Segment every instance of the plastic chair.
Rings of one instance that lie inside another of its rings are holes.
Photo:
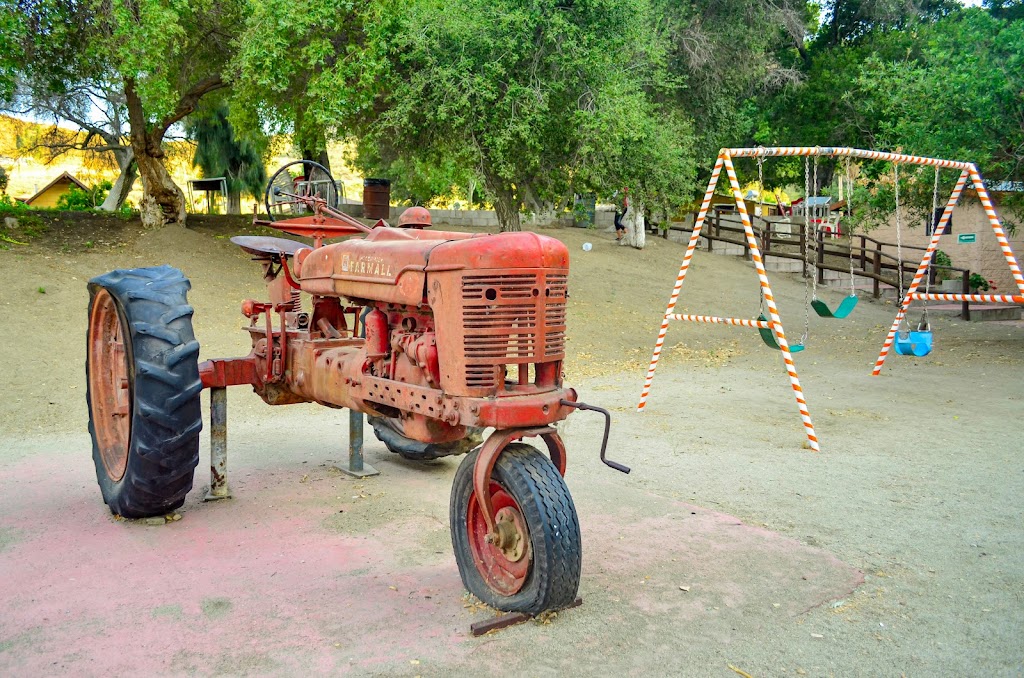
[[[853,311],[858,302],[858,297],[855,295],[850,295],[842,301],[835,311],[830,310],[824,302],[815,298],[810,302],[812,307],[819,317],[827,318],[844,319]]]
[[[902,355],[912,355],[918,357],[922,357],[927,355],[931,352],[933,345],[933,334],[927,327],[924,329],[919,329],[915,331],[903,332],[897,332],[894,343],[894,348],[897,354]]]
[[[774,333],[771,328],[757,328],[763,342],[769,347],[777,350],[781,350]],[[804,344],[789,344],[789,353],[795,353],[805,350]],[[758,316],[758,321],[766,321],[767,319],[763,314]]]

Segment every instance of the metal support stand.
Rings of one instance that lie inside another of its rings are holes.
[[[349,456],[347,462],[341,462],[338,466],[344,473],[358,478],[379,475],[379,471],[364,463],[362,451],[363,447],[363,413],[350,409],[349,421],[350,425],[349,440]]]
[[[232,498],[227,481],[227,389],[222,387],[210,388],[210,438],[211,442],[210,453],[211,459],[210,463],[211,479],[209,491],[204,498],[204,502]]]
[[[470,629],[471,635],[477,637],[528,621],[535,616],[520,612],[514,612],[500,615],[488,620],[472,623]],[[581,606],[583,602],[581,597],[577,597],[573,602],[562,609],[570,609]]]

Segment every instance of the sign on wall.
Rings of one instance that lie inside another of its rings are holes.
[[[958,234],[957,238],[957,242],[960,244],[976,243],[976,233],[966,233],[964,234]]]

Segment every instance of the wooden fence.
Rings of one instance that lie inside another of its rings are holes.
[[[812,235],[803,221],[780,218],[751,216],[754,232],[763,256],[785,258],[804,262],[802,269],[804,277],[810,275],[812,266],[819,283],[823,284],[825,270],[849,273],[851,256],[854,275],[873,280],[872,294],[875,299],[879,298],[882,284],[905,290],[916,272],[925,247],[902,244],[903,261],[897,255],[897,245],[863,235],[833,237],[820,228]],[[715,212],[708,214],[700,236],[705,239],[707,251],[712,252],[716,243],[726,243],[744,247],[744,257],[750,260],[750,250],[739,216]],[[940,270],[946,271],[945,278],[961,277],[963,294],[970,294],[969,269],[932,264],[928,273],[933,286]],[[674,224],[661,232],[666,239],[670,230],[692,233],[692,228]],[[969,302],[963,302],[961,312],[963,320],[970,320]],[[897,278],[901,273],[903,277],[903,286]]]

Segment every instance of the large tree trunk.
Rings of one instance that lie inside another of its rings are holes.
[[[309,149],[302,149],[303,160],[316,162],[326,168],[330,173],[331,169],[330,162],[326,149],[316,152]]]
[[[494,207],[499,223],[499,230],[502,232],[516,232],[521,231],[520,213],[517,202],[514,198],[510,190],[504,194],[496,194]]]
[[[238,215],[236,214],[241,214],[241,191],[230,191],[229,189],[226,202],[227,210],[227,214]]]
[[[519,203],[512,188],[496,176],[488,175],[485,179],[487,189],[494,199],[494,205],[499,224],[499,230],[503,232],[514,231],[521,231],[520,215],[518,207]]]
[[[135,162],[134,153],[130,147],[122,151],[115,151],[120,169],[120,173],[99,209],[110,212],[118,211],[123,205],[133,187],[138,175],[138,170]]]
[[[643,249],[645,245],[646,230],[645,226],[644,207],[642,203],[638,202],[634,203],[631,198],[628,202],[628,208],[626,213],[621,220],[626,229],[626,233],[620,242],[621,245],[627,245],[639,249]]]
[[[540,201],[529,184],[524,183],[521,185],[517,185],[518,194],[523,198],[523,203],[526,209],[532,213],[531,223],[535,225],[549,225],[555,220],[555,212],[551,203]]]
[[[140,208],[141,219],[144,226],[150,228],[171,224],[184,225],[186,220],[186,204],[184,195],[181,190],[175,183],[163,164],[163,152],[159,151],[159,155],[148,153],[139,153],[136,148],[136,160],[143,186],[144,193]],[[159,149],[159,143],[155,147]]]
[[[164,154],[162,147],[162,139],[168,125],[158,125],[151,131],[133,80],[125,79],[125,93],[131,131],[131,144],[143,186],[143,198],[139,208],[142,224],[150,229],[168,224],[186,224],[185,198],[180,188],[176,185],[163,164]]]

